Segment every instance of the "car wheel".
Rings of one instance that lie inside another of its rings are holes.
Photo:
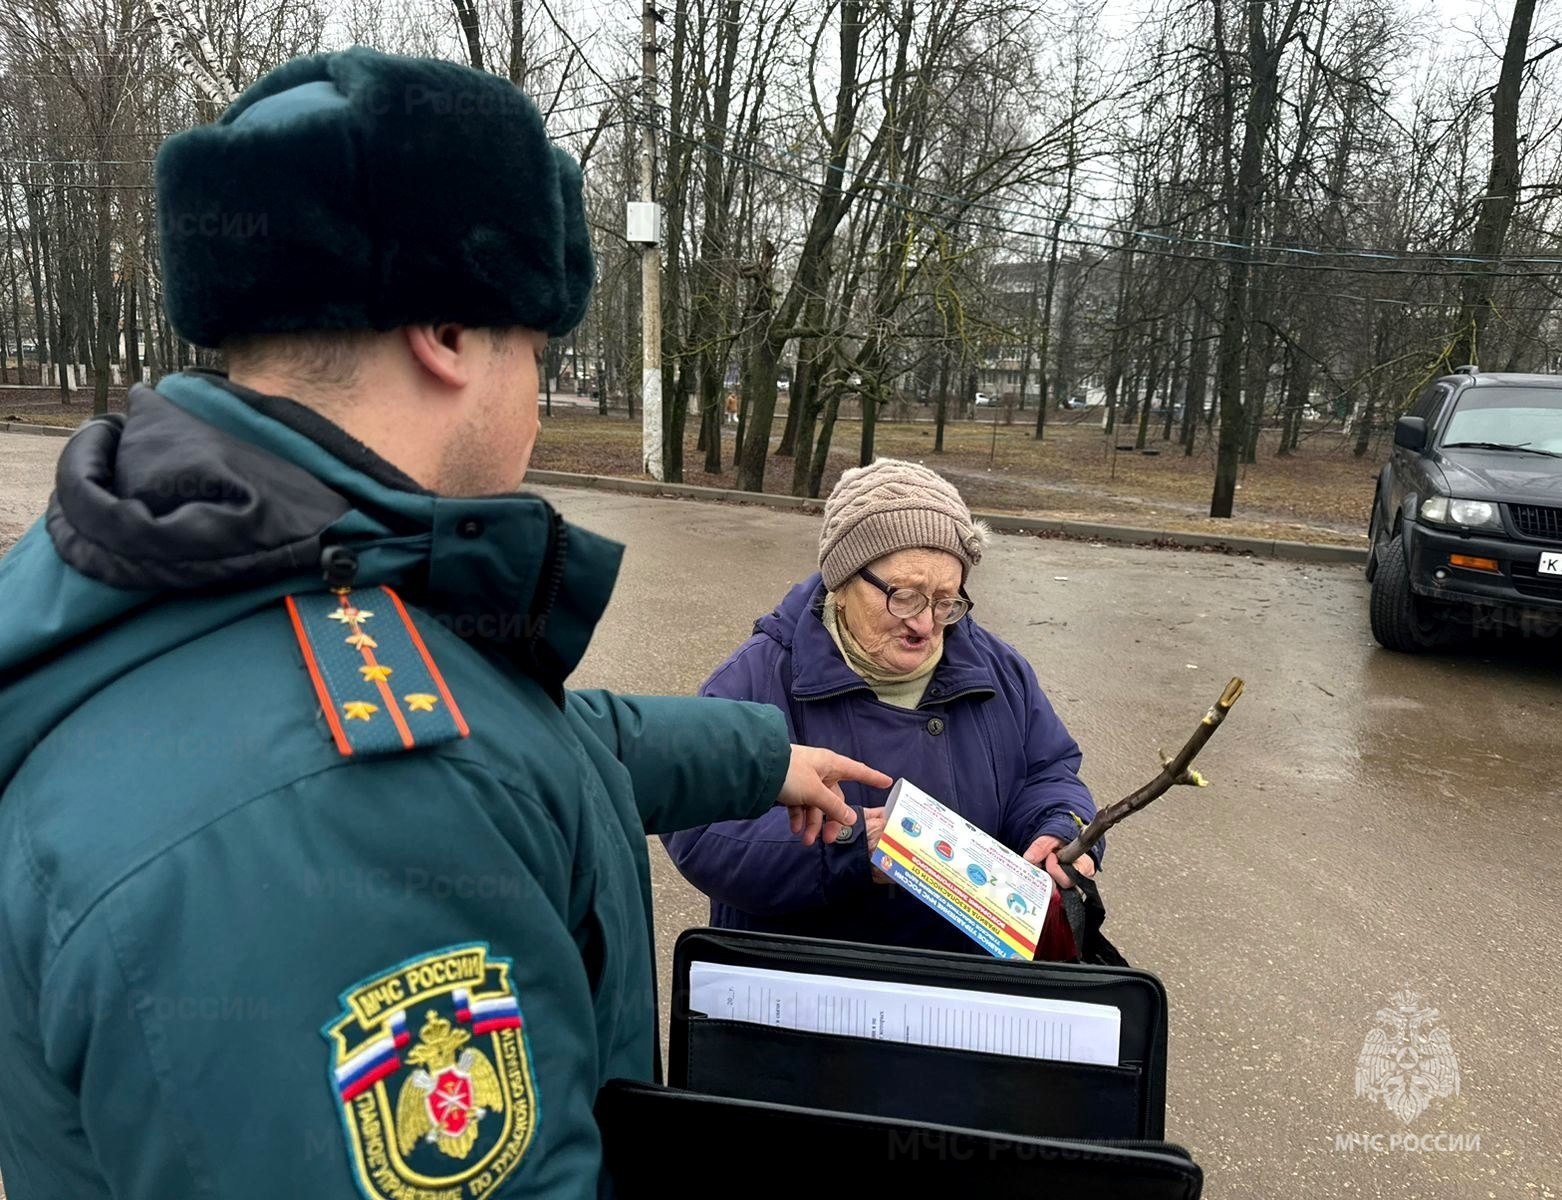
[[[1384,545],[1377,561],[1370,594],[1370,622],[1373,635],[1384,648],[1404,653],[1416,653],[1432,650],[1447,643],[1452,633],[1450,622],[1413,593],[1411,588],[1409,568],[1401,536],[1395,536]]]
[[[1375,579],[1378,567],[1378,544],[1376,511],[1375,506],[1369,521],[1369,553],[1365,569],[1366,577],[1369,583]]]

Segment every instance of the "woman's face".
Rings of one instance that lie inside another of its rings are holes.
[[[921,666],[940,648],[945,629],[934,620],[931,604],[913,618],[899,618],[888,612],[885,593],[857,575],[836,596],[851,634],[875,664],[892,674],[907,674]],[[890,587],[910,587],[935,600],[958,596],[962,578],[960,560],[948,552],[925,549],[908,549],[880,558],[866,569]]]

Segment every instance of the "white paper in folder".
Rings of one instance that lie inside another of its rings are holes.
[[[1121,1014],[1115,1006],[960,989],[800,973],[695,961],[690,968],[690,1007],[694,1012],[713,1017],[884,1041],[961,1049],[1057,1061],[1119,1065]]]

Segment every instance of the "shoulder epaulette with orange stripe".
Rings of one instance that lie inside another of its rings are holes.
[[[320,704],[336,746],[343,756],[381,754],[435,745],[467,736],[470,731],[447,685],[399,597],[388,586],[368,589],[341,589],[288,596],[284,601]]]

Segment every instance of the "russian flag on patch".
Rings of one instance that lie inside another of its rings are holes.
[[[335,1076],[342,1101],[347,1102],[373,1087],[375,1083],[399,1070],[400,1062],[396,1050],[398,1046],[397,1035],[390,1034],[368,1044],[336,1069]]]
[[[473,1033],[479,1035],[505,1029],[520,1028],[522,1023],[517,1001],[512,995],[478,1000],[470,1005]]]
[[[405,1009],[394,1014],[390,1021],[389,1025],[395,1048],[399,1050],[407,1046],[411,1039],[407,1029]]]
[[[453,1002],[456,1010],[455,1014],[458,1022],[465,1024],[470,1023],[472,1016],[469,991],[465,988],[456,988],[453,993]]]

